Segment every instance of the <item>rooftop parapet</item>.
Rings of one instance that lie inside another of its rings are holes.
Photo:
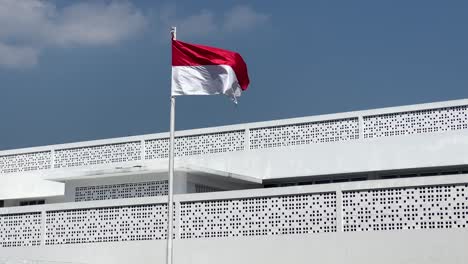
[[[409,135],[435,133],[468,129],[468,99],[459,100],[352,112],[252,123],[180,131],[176,132],[175,157],[182,157],[255,150],[315,144],[324,144],[334,142],[343,142]],[[168,133],[146,135],[64,144],[13,150],[0,151],[0,174],[48,170],[140,161],[160,160],[168,158]]]

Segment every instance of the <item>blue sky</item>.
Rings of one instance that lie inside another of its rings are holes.
[[[178,25],[178,38],[184,41],[216,46],[240,52],[248,64],[251,82],[249,89],[241,98],[238,106],[234,106],[226,96],[182,97],[177,99],[176,129],[185,129],[393,106],[464,98],[468,98],[468,1],[233,1],[80,1],[0,0],[0,150],[168,131],[169,124],[170,60],[169,25]]]

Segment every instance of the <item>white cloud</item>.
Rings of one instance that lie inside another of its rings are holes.
[[[38,0],[0,0],[0,65],[13,67],[30,66],[37,63],[40,52],[43,48],[54,46],[66,47],[80,45],[84,46],[111,45],[129,38],[144,29],[147,23],[146,17],[128,1],[111,1],[106,3],[101,1],[85,2],[76,2],[63,8],[59,8],[50,1]]]
[[[20,68],[37,65],[42,49],[55,47],[66,48],[80,46],[96,46],[113,45],[130,38],[136,34],[140,33],[149,25],[149,18],[144,14],[128,0],[111,0],[63,1],[69,5],[63,6],[56,6],[55,1],[41,0],[0,0],[0,67]],[[206,37],[211,35],[230,34],[250,31],[269,22],[271,16],[260,12],[246,5],[234,7],[224,11],[218,11],[203,9],[197,12],[181,15],[177,14],[174,6],[166,6],[159,11],[157,19],[160,23],[157,28],[165,27],[163,31],[168,32],[170,26],[177,25],[180,38],[191,37]]]
[[[30,40],[40,38],[44,26],[47,26],[48,22],[48,16],[55,12],[54,7],[46,3],[39,1],[32,1],[26,0],[22,1],[12,0],[0,0],[0,24],[2,25],[0,28],[0,40],[11,39]]]
[[[161,36],[167,36],[169,28],[172,26],[177,26],[179,32],[182,32],[179,36],[183,37],[204,36],[218,32],[218,29],[215,21],[215,17],[214,13],[206,9],[201,10],[197,13],[189,15],[182,17],[177,16],[176,7],[175,5],[166,5],[161,8],[158,17],[161,22],[161,26],[163,27]]]
[[[216,33],[218,29],[215,23],[215,18],[214,14],[210,11],[206,10],[202,10],[199,14],[192,15],[175,23],[178,27],[181,32],[183,32],[183,35],[188,37],[193,36],[203,36],[211,34]]]
[[[128,38],[142,29],[146,23],[145,17],[128,2],[112,2],[108,5],[102,4],[96,4],[83,3],[70,6],[64,9],[56,20],[56,26],[49,35],[51,40],[62,45],[74,44],[93,45],[104,45],[113,44]]]
[[[265,24],[270,20],[270,15],[264,14],[256,11],[249,6],[236,6],[224,12],[218,13],[205,9],[195,14],[182,17],[177,16],[175,6],[165,6],[160,13],[160,19],[167,30],[171,26],[177,26],[179,35],[183,37],[193,37],[191,36],[201,37],[213,34],[217,34],[241,32],[247,32]]]
[[[0,43],[0,66],[11,68],[18,68],[29,67],[33,66],[37,64],[38,60],[39,51],[37,49],[29,47],[20,47],[7,45]]]
[[[257,12],[248,6],[237,6],[230,10],[226,13],[225,18],[224,29],[227,31],[247,31],[252,29],[265,23],[269,20],[270,16],[262,13]]]

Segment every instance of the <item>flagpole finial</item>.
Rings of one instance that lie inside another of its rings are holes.
[[[177,31],[175,26],[171,27],[171,32],[170,30],[171,34],[172,40],[176,40],[176,32],[177,34],[176,30]]]

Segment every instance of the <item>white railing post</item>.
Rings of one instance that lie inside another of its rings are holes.
[[[337,232],[343,232],[344,228],[343,230],[343,203],[342,205],[343,199],[343,193],[341,189],[338,189],[336,192],[336,222]]]
[[[46,216],[47,211],[43,210],[41,212],[41,245],[46,245]]]
[[[141,160],[144,161],[146,159],[145,154],[146,150],[145,141],[143,138],[140,142],[142,143],[140,143],[141,147],[140,145],[140,150]]]
[[[245,130],[244,146],[244,150],[250,150],[250,130],[251,129],[247,128]]]
[[[51,158],[50,164],[51,168],[49,169],[54,169],[55,167],[55,151],[53,148],[51,151],[51,155],[50,160]]]
[[[358,119],[359,133],[359,139],[364,139],[364,120],[362,115],[360,115],[359,117],[358,115]]]

